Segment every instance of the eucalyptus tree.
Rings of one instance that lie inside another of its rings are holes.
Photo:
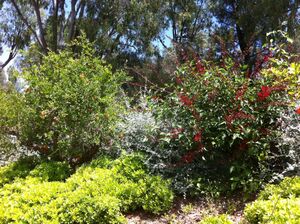
[[[257,52],[266,41],[266,34],[274,30],[285,29],[290,35],[295,36],[295,34],[299,28],[299,20],[297,20],[297,14],[299,17],[299,12],[300,0],[279,0],[275,1],[269,0],[257,0],[253,1],[243,0],[212,0],[211,9],[218,22],[219,30],[224,30],[221,32],[223,37],[230,34],[228,31],[233,29],[234,33],[234,38],[236,41],[238,46],[243,54],[245,64],[249,64]],[[224,32],[225,29],[228,32]]]

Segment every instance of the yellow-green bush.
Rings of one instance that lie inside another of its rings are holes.
[[[209,216],[203,219],[199,224],[232,224],[234,223],[230,220],[228,218],[226,215],[219,215],[217,216]]]
[[[278,185],[272,184],[267,185],[265,189],[259,193],[259,199],[263,200],[267,200],[271,198],[269,197],[279,196],[282,198],[287,198],[292,196],[296,197],[300,197],[300,177],[291,177],[293,178],[287,177],[289,178],[285,178],[282,182],[281,181]]]
[[[29,175],[33,177],[37,177],[45,181],[60,181],[64,180],[69,176],[70,176],[71,171],[70,167],[68,163],[63,162],[47,161],[49,162],[44,162],[36,166],[29,174]]]
[[[286,223],[292,224],[296,224],[300,223],[300,177],[296,177],[292,178],[287,178],[277,185],[268,185],[260,194],[256,201],[246,206],[245,211],[245,217],[248,222],[252,224],[257,223],[285,224]]]
[[[4,184],[9,183],[18,178],[25,178],[28,174],[29,176],[30,171],[36,166],[37,162],[36,158],[32,157],[28,157],[26,158],[22,158],[15,162],[13,162],[8,165],[1,167],[0,168],[0,186],[1,188]]]
[[[53,181],[53,164],[48,165],[44,164],[39,165],[24,179],[18,179],[11,183],[5,184],[0,190],[0,223],[32,223],[36,224],[43,223],[124,223],[125,219],[121,212],[139,209],[154,213],[159,213],[165,211],[170,208],[173,198],[173,194],[169,188],[169,182],[157,176],[151,176],[141,169],[137,162],[138,160],[133,156],[122,158],[115,163],[113,162],[110,169],[106,168],[92,167],[86,166],[81,168],[64,182]],[[133,164],[131,168],[133,174],[140,174],[138,180],[136,175],[132,176],[127,176],[121,172],[119,164],[124,164],[123,171],[129,170],[128,165]],[[37,175],[40,171],[41,175]]]

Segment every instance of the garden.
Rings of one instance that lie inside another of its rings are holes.
[[[298,26],[296,19],[300,3],[284,1],[276,8],[266,8],[271,14],[268,22],[259,20],[263,16],[260,7],[271,5],[269,1],[257,1],[257,6],[245,1],[171,1],[167,4],[163,1],[144,2],[134,1],[73,1],[69,3],[54,1],[14,1],[0,2],[1,12],[13,13],[8,21],[0,20],[2,32],[0,39],[5,49],[11,48],[7,61],[1,65],[2,69],[13,63],[3,74],[4,80],[0,89],[0,223],[42,224],[47,223],[138,223],[257,224],[261,223],[294,224],[300,223],[300,67],[297,36]],[[275,29],[278,16],[291,16],[291,20],[278,24],[283,29]],[[233,9],[240,15],[239,19],[223,15]],[[253,15],[251,22],[257,25],[252,29],[247,30],[249,14]],[[287,15],[281,9],[285,2],[289,2]],[[207,30],[211,23],[216,23],[211,36]],[[203,35],[201,40],[189,37],[191,29],[196,37]],[[233,33],[223,33],[226,27],[233,27]],[[214,15],[212,21],[200,20],[210,15]],[[117,16],[113,18],[105,17],[105,13]],[[230,25],[223,25],[224,20],[230,21]],[[30,9],[35,11],[34,16],[28,13]],[[94,24],[94,31],[89,24]]]

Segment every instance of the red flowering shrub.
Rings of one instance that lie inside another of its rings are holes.
[[[251,177],[256,172],[260,173],[260,168],[268,153],[275,148],[276,130],[278,125],[276,121],[280,114],[287,106],[285,84],[279,85],[276,79],[261,76],[258,78],[248,77],[242,66],[230,60],[225,60],[227,64],[219,66],[212,62],[202,62],[198,61],[187,63],[178,69],[173,88],[173,92],[161,98],[156,111],[158,117],[170,125],[170,129],[161,133],[159,147],[163,153],[171,149],[166,158],[167,167],[178,170],[185,167],[190,166],[199,173],[206,173],[214,170],[227,177],[233,188],[241,188],[244,184],[237,184],[251,181],[256,184],[254,188],[259,185]],[[268,64],[269,56],[263,58],[263,62]],[[179,135],[177,130],[182,130]],[[244,176],[240,178],[242,172]]]

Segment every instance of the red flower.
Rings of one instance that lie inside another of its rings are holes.
[[[196,66],[197,72],[200,74],[204,74],[205,73],[205,69],[203,65],[202,65],[200,61],[197,61]]]
[[[225,115],[225,119],[227,127],[230,129],[234,128],[233,127],[232,123],[234,123],[232,122],[238,119],[244,119],[255,120],[255,117],[253,115],[245,113],[246,112],[240,111],[236,111],[238,112],[232,112],[228,115]]]
[[[265,55],[263,59],[264,64],[265,63],[269,61],[269,56],[267,55]]]
[[[190,106],[194,103],[193,102],[188,96],[180,94],[179,97],[180,97],[180,101],[181,101],[183,105],[188,106]]]
[[[193,139],[194,139],[195,142],[201,142],[202,136],[201,132],[199,132],[195,134]]]
[[[195,156],[195,152],[190,152],[186,153],[186,154],[182,156],[181,160],[186,163],[190,163],[194,160]]]
[[[296,114],[300,114],[300,107],[295,110]]]
[[[261,91],[257,94],[259,98],[260,101],[261,99],[261,101],[266,99],[266,98],[270,96],[272,90],[273,89],[267,86],[262,86],[261,89]]]
[[[242,99],[244,95],[248,88],[248,87],[246,84],[244,85],[238,90],[237,90],[235,98],[237,100]]]

